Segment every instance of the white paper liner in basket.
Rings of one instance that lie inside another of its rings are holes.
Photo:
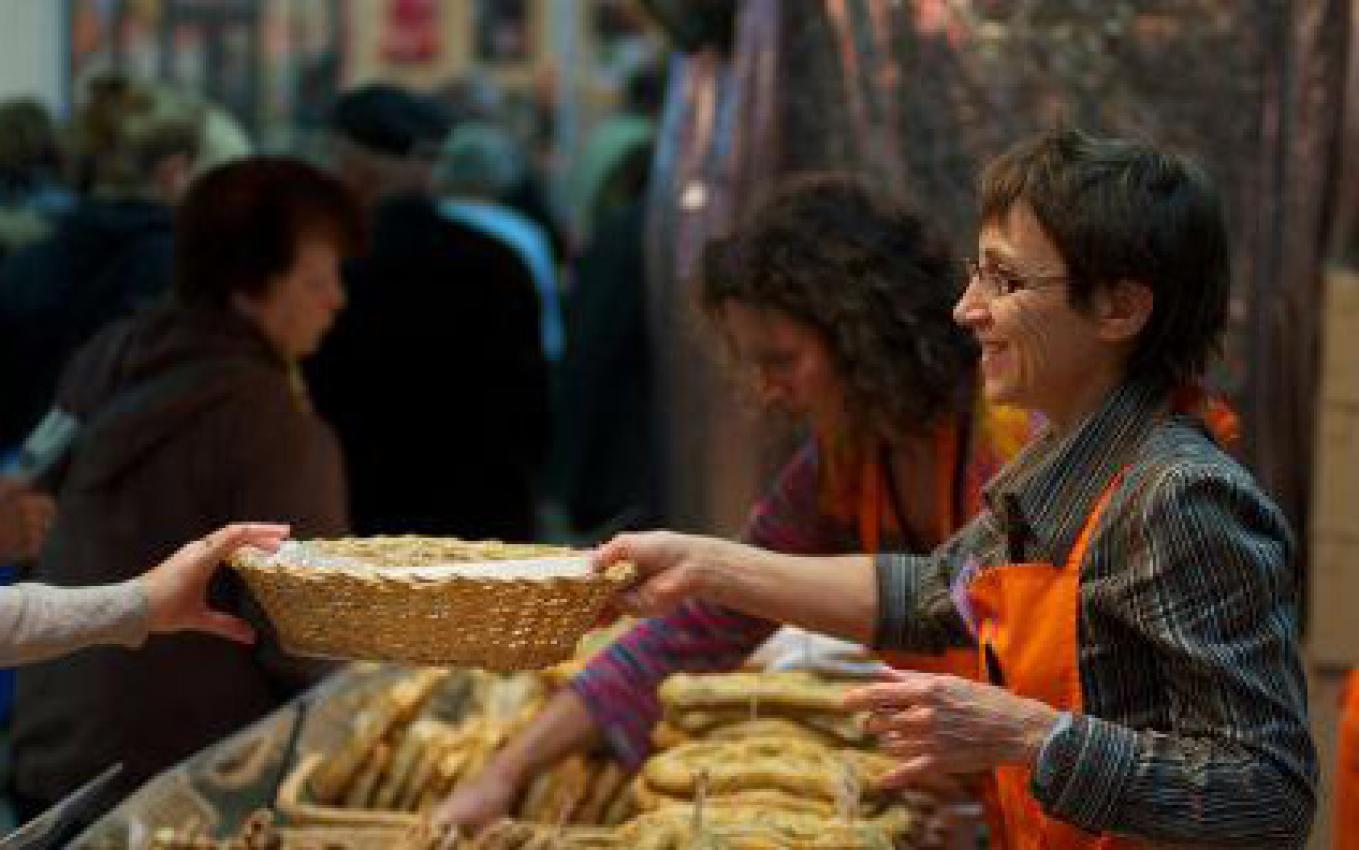
[[[549,666],[571,657],[578,639],[595,624],[609,597],[632,580],[632,566],[621,564],[596,574],[585,557],[561,548],[414,537],[394,537],[287,542],[273,555],[246,548],[231,559],[273,623],[285,648],[293,653],[331,658],[474,666],[496,669],[529,669]]]

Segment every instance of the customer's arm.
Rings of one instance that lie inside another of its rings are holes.
[[[207,608],[207,584],[220,562],[242,544],[271,549],[288,533],[286,527],[265,525],[233,525],[185,546],[160,565],[140,577],[119,584],[84,588],[63,588],[28,583],[0,590],[0,666],[12,666],[45,660],[98,644],[139,647],[151,633],[196,630],[243,642],[253,639],[251,628],[233,617]]]
[[[57,657],[91,645],[103,644],[139,647],[148,635],[148,601],[139,579],[119,584],[84,588],[65,588],[34,584],[22,584],[0,590],[0,666],[10,667]]]
[[[1121,532],[1134,542],[1108,594],[1109,614],[1120,619],[1119,628],[1137,631],[1160,671],[1155,681],[1170,715],[1168,728],[1132,728],[1079,713],[1039,754],[1035,794],[1050,813],[1088,829],[1127,833],[1160,841],[1206,843],[1216,846],[1302,846],[1316,805],[1316,761],[1307,725],[1305,686],[1298,649],[1298,577],[1284,520],[1250,483],[1205,470],[1178,471],[1154,485]]]

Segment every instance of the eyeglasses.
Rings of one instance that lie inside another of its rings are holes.
[[[1053,288],[1070,280],[1069,275],[1022,275],[1007,269],[993,265],[982,265],[978,260],[970,258],[964,261],[964,267],[968,282],[980,282],[983,293],[989,298],[994,298],[1012,295],[1020,291]]]

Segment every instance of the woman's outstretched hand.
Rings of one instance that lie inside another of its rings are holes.
[[[604,569],[623,560],[633,563],[637,570],[637,581],[615,599],[614,606],[622,612],[645,617],[665,614],[688,599],[712,596],[720,592],[731,568],[758,556],[758,550],[725,540],[663,531],[620,534],[595,551],[594,560],[597,569]]]
[[[228,614],[212,610],[208,605],[208,584],[219,565],[235,551],[247,545],[273,552],[289,533],[288,525],[256,523],[240,523],[227,526],[184,546],[159,565],[140,577],[149,601],[149,630],[153,633],[199,631],[243,643],[252,643],[255,637],[254,630],[243,620]]]

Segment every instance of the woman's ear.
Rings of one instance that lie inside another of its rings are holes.
[[[1095,296],[1096,313],[1100,326],[1100,336],[1111,342],[1125,342],[1133,340],[1139,335],[1150,319],[1154,308],[1154,295],[1149,285],[1135,279],[1121,279],[1112,285],[1099,289]]]

